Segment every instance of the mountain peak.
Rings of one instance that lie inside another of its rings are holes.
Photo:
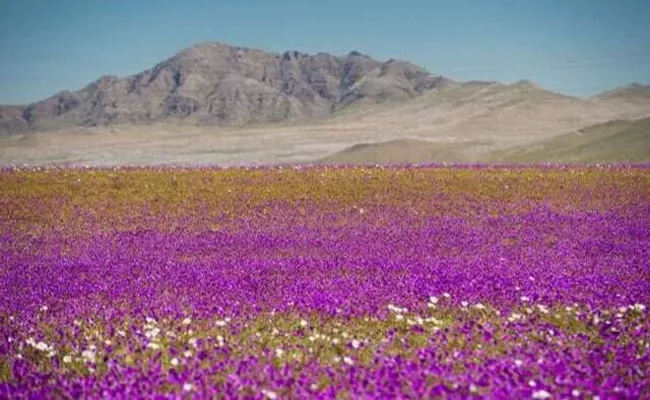
[[[622,100],[628,102],[641,102],[643,103],[650,102],[650,85],[644,85],[634,81],[633,83],[610,90],[602,93],[593,98],[597,100]]]
[[[310,55],[306,53],[303,53],[299,51],[295,50],[287,50],[289,51],[285,51],[282,55],[282,59],[286,61],[291,60],[296,60],[304,58],[310,57]]]
[[[352,50],[346,55],[349,57],[364,57],[369,58],[369,56],[358,51],[354,50]]]
[[[650,89],[650,85],[644,85],[640,83],[636,82],[634,82],[630,84],[622,87],[624,89]]]
[[[520,80],[510,85],[511,87],[525,89],[540,89],[538,85],[529,80]]]

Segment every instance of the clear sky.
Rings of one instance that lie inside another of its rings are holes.
[[[631,82],[650,83],[650,0],[172,0],[0,0],[0,103],[19,104],[41,99],[64,89],[78,89],[102,75],[129,75],[151,67],[182,49],[197,42],[216,40],[231,44],[279,52],[292,48],[312,53],[321,51],[344,55],[354,49],[382,59],[403,58],[435,72],[460,80],[472,79],[512,81],[528,79],[550,89],[573,95],[586,96]]]

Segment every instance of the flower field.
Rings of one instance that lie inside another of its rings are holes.
[[[409,398],[476,398],[589,399],[650,398],[650,286],[650,167],[349,167],[45,169],[4,169],[0,174],[0,398]]]

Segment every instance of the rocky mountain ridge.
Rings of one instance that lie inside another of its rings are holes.
[[[410,63],[393,59],[382,62],[355,51],[343,56],[320,53],[312,55],[292,50],[279,54],[209,42],[187,48],[150,69],[129,77],[104,76],[78,91],[64,91],[42,101],[25,106],[0,106],[0,133],[19,133],[32,130],[48,130],[80,126],[95,126],[160,122],[187,121],[198,124],[235,125],[316,119],[325,117],[354,105],[404,101],[418,96],[449,81]]]

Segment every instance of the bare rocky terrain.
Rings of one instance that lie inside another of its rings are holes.
[[[650,87],[634,83],[586,100],[555,93],[527,81],[508,84],[481,81],[459,82],[437,75],[404,61],[392,60],[381,62],[355,51],[341,57],[323,53],[310,55],[292,51],[276,54],[213,43],[205,43],[184,50],[150,70],[125,78],[103,77],[78,91],[61,93],[29,106],[0,106],[0,164],[55,164],[78,165],[153,164],[219,164],[228,165],[313,162],[319,160],[338,161],[336,153],[359,144],[392,143],[395,160],[414,161],[484,162],[494,160],[497,153],[504,161],[527,148],[557,137],[591,131],[584,128],[614,121],[634,120],[650,116]],[[624,139],[617,144],[619,149],[627,143]]]

